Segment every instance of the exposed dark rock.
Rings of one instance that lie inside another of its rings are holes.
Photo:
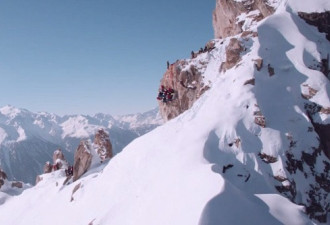
[[[317,155],[313,154],[310,154],[306,153],[303,151],[301,156],[301,160],[307,164],[308,166],[313,167],[314,167],[316,161]]]
[[[289,152],[286,152],[286,157],[287,159],[286,164],[286,168],[290,174],[295,174],[297,170],[297,169],[301,171],[302,173],[303,171],[303,164],[301,160],[299,160],[295,159],[293,154]]]
[[[11,183],[11,187],[22,188],[23,188],[23,183],[18,181],[13,182]]]
[[[260,71],[263,65],[263,59],[260,58],[258,59],[253,60],[255,64],[255,66],[258,72],[259,71]]]
[[[329,71],[330,73],[329,66],[329,54],[327,54],[327,58],[321,59],[321,66],[320,70],[328,79],[329,77]]]
[[[320,114],[321,113],[329,115],[330,113],[330,107],[324,108],[323,106],[320,110]]]
[[[324,173],[319,174],[321,175],[316,175],[315,178],[316,182],[321,186],[319,187],[323,189],[327,192],[330,193],[330,182],[328,176]]]
[[[315,103],[306,103],[305,106],[306,112],[312,124],[315,131],[318,135],[320,140],[320,147],[328,158],[329,160],[330,158],[330,138],[329,140],[330,134],[330,124],[322,124],[315,122],[314,121],[313,117],[315,114],[320,112],[327,113],[328,110],[323,108],[323,107]]]
[[[321,32],[326,33],[326,37],[330,42],[330,11],[325,11],[327,12],[320,12],[322,13],[317,12],[309,13],[302,12],[298,12],[298,15],[309,24],[317,27],[320,33]]]
[[[243,31],[241,35],[242,38],[251,37],[257,37],[258,35],[258,33],[257,32],[249,31]]]
[[[223,169],[222,172],[225,173],[228,169],[233,167],[235,165],[229,164],[224,166],[223,165]]]
[[[304,94],[302,94],[302,96],[303,98],[308,100],[315,96],[316,95],[318,91],[315,89],[309,86],[308,84],[304,84],[303,86],[308,88],[308,93]]]
[[[73,196],[76,191],[80,189],[81,185],[81,183],[80,183],[78,184],[74,187],[74,188],[72,192],[71,199],[70,201],[72,202],[74,200]]]
[[[313,185],[311,185],[311,188],[307,194],[308,194],[309,200],[309,204],[307,205],[305,205],[306,211],[310,218],[315,219],[322,223],[326,223],[327,221],[327,215],[330,210],[329,204],[325,207],[322,206],[320,202],[321,202],[322,196],[320,196],[318,192],[316,187]]]
[[[287,197],[291,199],[291,201],[293,201],[296,195],[296,189],[294,181],[293,183],[290,183],[290,185],[279,185],[274,187],[277,189],[278,193],[279,192],[283,194]]]
[[[247,84],[254,85],[255,85],[255,79],[253,78],[251,79],[250,79],[246,81],[245,81],[244,85],[249,85]]]
[[[280,182],[285,182],[283,181],[289,180],[287,178],[279,175],[275,176],[274,175],[274,179]]]
[[[266,153],[259,153],[258,155],[264,162],[270,164],[268,163],[273,163],[277,162],[277,158],[273,156],[265,154]]]
[[[248,174],[248,175],[245,180],[246,183],[250,178],[251,176],[251,174]]]
[[[0,168],[0,179],[5,180],[7,179],[7,176],[5,172]]]
[[[268,69],[269,76],[273,76],[275,73],[273,66],[272,68],[270,64],[269,63],[267,67]]]
[[[100,158],[101,162],[105,161],[104,160],[112,158],[113,155],[112,150],[112,145],[110,141],[109,135],[102,129],[100,129],[95,133],[94,145],[93,145],[95,150],[98,154]]]
[[[238,138],[234,140],[234,142],[229,143],[228,146],[231,147],[235,145],[238,149],[239,147],[241,142],[240,138]]]
[[[264,116],[256,116],[254,122],[258,125],[264,128],[266,127],[266,123],[265,118]]]
[[[318,135],[320,139],[321,147],[323,150],[326,156],[330,159],[330,124],[321,124],[313,122],[313,126],[315,131]]]
[[[302,150],[300,160],[295,158],[293,154],[288,152],[286,153],[287,159],[286,164],[287,164],[286,168],[290,174],[296,174],[298,169],[303,173],[306,179],[310,177],[311,179],[315,178],[315,182],[309,184],[308,188],[305,193],[306,193],[307,200],[303,202],[296,202],[296,203],[305,205],[306,211],[310,218],[315,219],[323,223],[327,222],[327,215],[330,211],[330,207],[327,196],[330,191],[330,173],[329,175],[330,163],[327,161],[323,160],[324,170],[320,172],[318,169],[321,165],[318,164],[318,157],[322,156],[322,144],[320,143],[320,148],[313,148],[313,150],[310,154]],[[294,197],[292,201],[297,201]]]
[[[4,182],[7,178],[7,176],[5,172],[1,170],[1,167],[0,170],[0,190],[3,184],[4,186]]]
[[[322,108],[321,106],[313,102],[308,102],[310,103],[306,103],[304,106],[305,110],[306,110],[307,114],[311,120],[311,121],[313,120],[312,116],[315,114],[320,112]]]

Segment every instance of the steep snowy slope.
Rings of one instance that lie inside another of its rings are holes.
[[[75,115],[61,117],[54,114],[46,113],[34,113],[24,109],[19,109],[12,106],[5,106],[0,109],[0,166],[7,174],[10,180],[20,180],[34,184],[36,175],[41,173],[44,163],[50,160],[54,151],[60,147],[63,151],[67,160],[72,163],[73,159],[73,155],[81,139],[88,138],[95,135],[95,131],[102,127],[107,130],[110,134],[115,154],[119,152],[130,142],[137,137],[153,129],[162,123],[161,119],[158,115],[158,110],[155,109],[142,114],[130,115],[136,119],[130,121],[123,119],[127,117],[123,116],[116,118],[106,114],[96,114],[95,116]]]
[[[241,35],[215,40],[215,47],[212,51],[200,54],[196,58],[187,60],[188,64],[194,64],[197,68],[202,61],[204,82],[210,83],[211,88],[200,97],[189,110],[129,144],[121,153],[116,155],[108,164],[90,171],[74,183],[62,185],[65,178],[62,170],[46,175],[38,185],[7,201],[0,206],[0,223],[9,225],[26,224],[114,224],[122,225],[134,224],[231,224],[249,225],[280,224],[294,225],[327,223],[329,211],[329,174],[330,162],[325,154],[327,150],[315,128],[315,124],[329,124],[329,79],[313,67],[329,53],[330,45],[325,36],[297,16],[298,11],[306,11],[312,8],[320,12],[330,9],[329,1],[322,0],[306,0],[298,5],[295,0],[289,1],[271,1],[278,7],[275,14],[255,23],[246,22],[246,31],[253,31],[248,35],[241,38]],[[228,50],[233,38],[237,39],[242,47],[239,61],[231,68],[224,69],[223,63],[228,62]],[[264,66],[257,68],[254,62],[262,58]],[[315,90],[310,97],[310,87]],[[13,216],[12,211],[20,217]]]

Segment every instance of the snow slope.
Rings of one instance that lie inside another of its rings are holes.
[[[248,28],[258,32],[258,37],[240,38],[246,50],[240,54],[242,58],[237,66],[225,72],[219,72],[220,65],[225,59],[225,49],[231,38],[216,40],[216,48],[209,53],[201,54],[189,63],[197,64],[201,61],[208,61],[203,75],[206,82],[210,81],[213,85],[190,109],[178,117],[133,141],[119,154],[101,168],[94,168],[79,180],[64,186],[63,170],[46,175],[41,183],[0,205],[0,223],[9,225],[26,224],[111,224],[125,225],[134,224],[211,224],[237,224],[244,225],[285,224],[290,225],[321,224],[315,220],[309,219],[305,212],[304,206],[292,203],[289,199],[307,205],[309,200],[306,191],[316,183],[314,175],[326,171],[325,163],[330,161],[321,151],[317,157],[315,166],[311,172],[307,164],[303,164],[303,170],[290,173],[287,166],[287,152],[296,157],[304,150],[307,155],[319,147],[318,136],[315,131],[308,129],[312,125],[310,120],[305,114],[305,102],[314,102],[324,107],[329,107],[329,81],[321,72],[307,68],[311,64],[329,54],[330,45],[323,34],[319,34],[315,28],[308,25],[298,18],[294,0],[281,2],[275,14]],[[267,65],[257,72],[252,61],[260,57],[264,59],[264,65],[270,64],[275,70],[275,76],[269,76]],[[275,187],[282,185],[292,185],[291,181],[295,181],[296,195],[289,197],[290,193],[281,195]],[[318,90],[315,96],[308,100],[301,98],[306,83]],[[312,4],[320,10],[330,10],[329,4],[322,0],[305,0],[306,4]],[[266,117],[266,128],[256,125],[254,112],[260,112]],[[259,152],[276,158],[276,162],[268,163],[261,159]],[[318,112],[319,122],[328,123],[329,115]],[[329,202],[329,195],[320,188],[320,194],[326,198],[320,200],[322,204]],[[255,85],[243,85],[250,78],[255,78]],[[281,181],[274,179],[276,176],[286,178]],[[12,211],[21,216],[13,216]],[[74,191],[79,183],[80,188]]]

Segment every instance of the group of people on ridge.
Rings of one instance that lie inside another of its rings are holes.
[[[63,168],[61,163],[58,162],[52,165],[49,166],[50,170],[47,171],[49,172],[53,172],[58,170],[62,168]],[[66,168],[65,171],[66,176],[69,177],[67,176],[72,176],[73,174],[73,166],[69,166],[71,165],[67,166],[67,169],[65,165],[64,168]],[[50,163],[48,162],[47,162],[48,164]]]
[[[159,91],[157,99],[160,100],[161,100],[165,103],[169,101],[172,101],[174,98],[174,94],[175,94],[173,89],[172,88],[168,88],[168,89],[163,86],[165,85],[161,85],[161,87]]]
[[[73,166],[69,166],[67,167],[69,168],[65,169],[65,173],[67,177],[72,176],[73,176]]]

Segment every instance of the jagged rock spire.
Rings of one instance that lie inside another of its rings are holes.
[[[99,156],[102,162],[107,159],[108,159],[112,158],[113,154],[112,149],[112,145],[108,134],[104,129],[100,129],[95,133],[94,145],[93,145],[95,150]]]
[[[93,155],[92,154],[92,150],[93,152],[92,146],[89,140],[82,140],[79,145],[76,151],[74,156],[73,175],[73,181],[75,181],[81,177],[90,167],[92,162]]]

